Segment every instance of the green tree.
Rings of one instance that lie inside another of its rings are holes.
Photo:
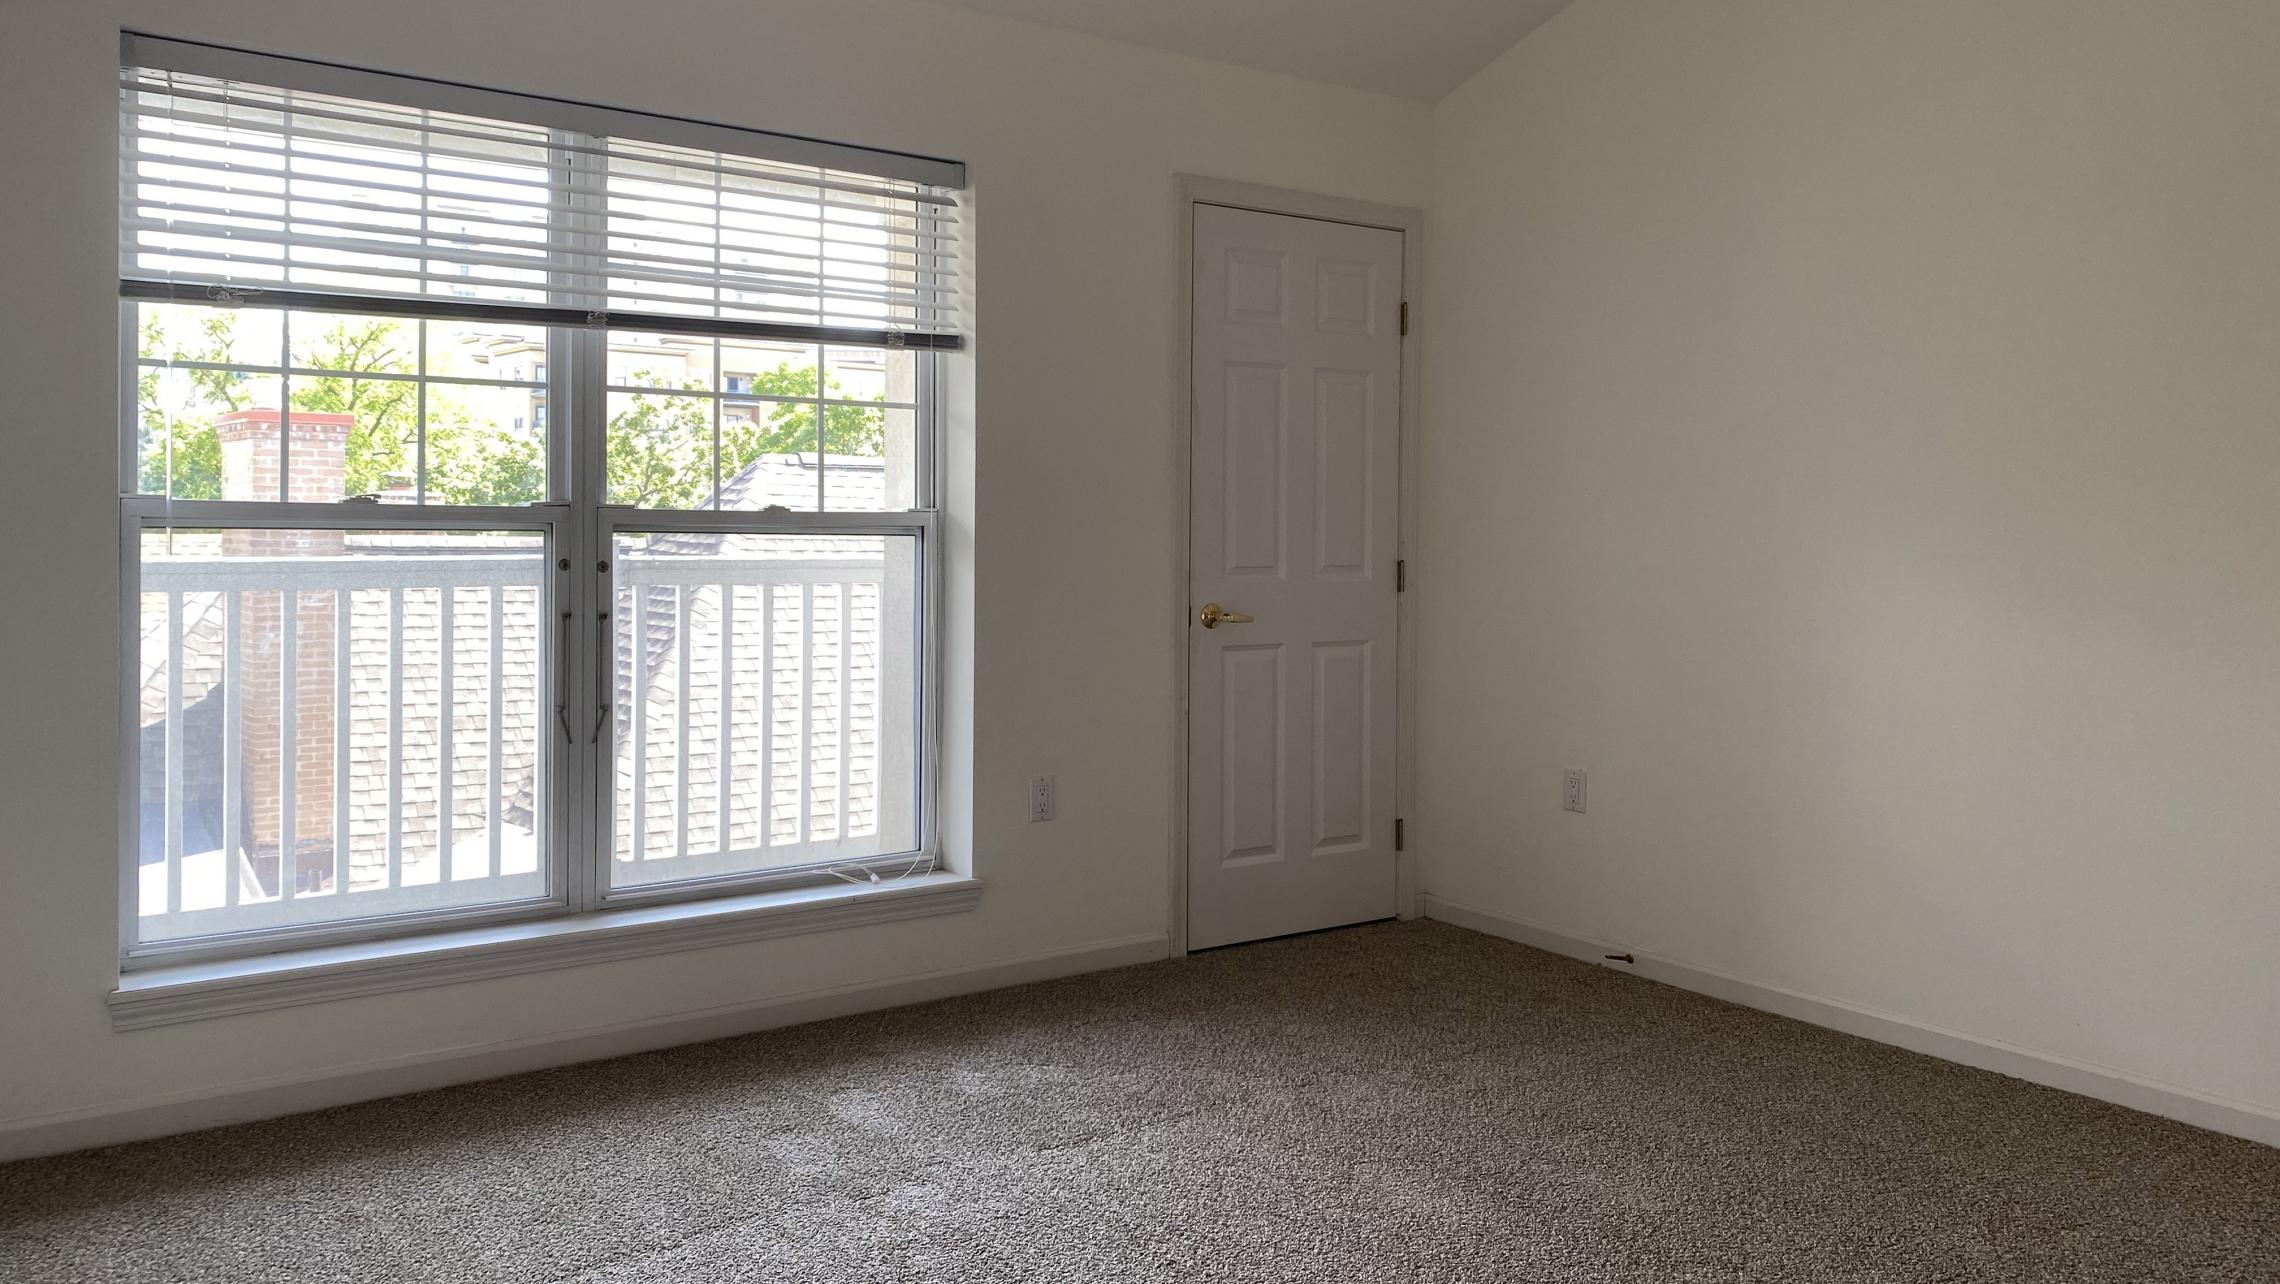
[[[236,314],[225,310],[214,310],[199,317],[199,341],[189,352],[177,355],[177,359],[222,363],[231,361],[235,346]],[[251,408],[254,398],[242,375],[228,370],[192,368],[187,371],[191,382],[208,400],[235,412]]]
[[[542,443],[538,438],[478,428],[458,419],[440,424],[431,417],[428,447],[428,496],[435,502],[465,505],[507,505],[528,503],[546,498],[546,465]]]
[[[737,469],[761,454],[813,453],[818,447],[815,406],[772,401],[767,419],[737,434],[734,453]],[[885,411],[867,406],[834,404],[824,407],[823,435],[826,454],[876,456],[884,452]],[[816,398],[819,378],[815,367],[786,364],[754,375],[752,392],[766,397]],[[846,396],[836,381],[830,385],[829,395],[836,399]],[[730,442],[724,439],[724,453],[730,453]],[[729,471],[729,461],[724,459],[724,474]]]
[[[159,375],[153,370],[139,376],[138,491],[149,494],[170,494],[183,499],[215,499],[220,497],[220,455],[218,430],[210,419],[171,416],[160,404]]]
[[[609,419],[606,441],[606,467],[610,502],[647,507],[694,508],[712,493],[710,413],[706,402],[694,398],[632,393],[624,408]],[[636,383],[654,383],[651,372],[636,372]]]
[[[343,494],[361,494],[382,491],[392,476],[411,474],[415,469],[418,426],[418,394],[416,385],[406,381],[327,376],[296,376],[290,384],[293,408],[314,413],[350,414],[353,419],[345,449]],[[296,327],[322,325],[304,349],[296,342],[295,364],[350,373],[413,371],[417,347],[416,323],[374,318],[327,318],[303,314],[293,317]]]
[[[176,406],[166,405],[159,371],[145,369],[138,377],[138,489],[144,493],[170,494],[182,499],[216,499],[220,497],[220,450],[214,408],[233,411],[250,407],[253,395],[236,374],[221,369],[183,368],[192,395]],[[235,318],[225,313],[202,318],[196,335],[174,343],[156,313],[146,313],[138,329],[138,355],[146,361],[228,361]]]
[[[704,400],[667,394],[632,394],[608,423],[606,452],[611,502],[662,508],[695,508],[707,502],[713,491],[710,408]],[[817,448],[817,407],[811,402],[762,402],[769,412],[757,422],[731,415],[722,420],[720,474],[723,484],[764,455],[814,453]],[[826,453],[877,457],[884,452],[885,410],[866,405],[824,406],[823,435]],[[750,391],[759,396],[815,398],[819,381],[814,367],[786,364],[754,375]],[[704,390],[702,381],[687,381],[674,388],[652,370],[632,371],[629,382],[687,392]],[[835,382],[828,394],[837,399],[845,395]]]

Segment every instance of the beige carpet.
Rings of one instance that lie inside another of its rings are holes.
[[[2269,1281],[2280,1280],[2280,1152],[1785,1021],[1437,924],[1373,926],[204,1134],[0,1168],[0,1281],[54,1281],[1108,1281]]]

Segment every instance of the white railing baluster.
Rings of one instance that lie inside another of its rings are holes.
[[[185,803],[183,704],[184,622],[184,594],[178,589],[167,594],[167,641],[168,649],[163,814],[167,913],[180,912],[182,905],[183,808]]]
[[[851,614],[852,584],[844,581],[840,585],[837,628],[838,646],[838,711],[836,745],[837,769],[835,839],[843,840],[848,837],[849,815],[849,754],[852,724],[852,707],[850,682],[852,642]]]
[[[280,595],[280,670],[279,697],[280,710],[279,821],[279,899],[291,900],[297,875],[297,804],[298,758],[297,728],[298,698],[298,591],[286,588]]]
[[[345,586],[334,589],[335,618],[334,697],[335,710],[333,852],[333,892],[344,897],[350,888],[352,700],[351,670],[353,603],[353,591]]]
[[[223,688],[222,801],[222,877],[225,906],[235,907],[239,902],[241,874],[239,869],[242,755],[241,652],[241,594],[233,591],[225,592],[224,655],[221,672]]]
[[[717,721],[716,818],[715,851],[726,852],[732,849],[731,820],[731,801],[733,774],[733,646],[734,584],[724,583],[719,586],[719,705]]]
[[[774,617],[774,584],[764,580],[758,586],[761,607],[760,692],[759,834],[756,846],[764,850],[773,844],[773,808],[775,773],[774,750],[774,682],[775,660]]]
[[[455,587],[446,585],[439,588],[438,630],[437,820],[438,883],[450,883],[454,876],[453,845],[455,814],[455,787],[453,753],[453,721],[455,709],[454,674],[455,648],[454,627]]]
[[[804,583],[802,587],[801,638],[800,719],[798,750],[798,795],[797,842],[803,846],[811,841],[814,677],[813,658],[815,593],[813,583]]]
[[[389,605],[387,753],[387,798],[386,843],[387,886],[392,889],[402,885],[402,808],[403,710],[405,695],[403,656],[404,604],[402,586],[392,586],[389,590]]]
[[[504,611],[503,607],[504,585],[493,585],[490,589],[487,778],[488,795],[486,829],[488,852],[486,871],[488,877],[496,877],[500,873],[504,792],[503,771],[504,705],[503,656]]]
[[[631,646],[633,654],[631,703],[634,735],[632,845],[634,861],[646,860],[647,717],[646,694],[648,679],[647,641],[648,627],[648,589],[637,585],[633,590],[634,615],[631,633]]]
[[[676,590],[676,630],[677,730],[675,742],[675,857],[687,856],[691,793],[689,767],[690,707],[692,688],[690,671],[693,585],[685,585]]]

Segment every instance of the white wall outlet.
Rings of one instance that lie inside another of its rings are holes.
[[[1033,823],[1053,820],[1055,815],[1055,778],[1049,775],[1031,778],[1028,790],[1029,821]]]
[[[1586,808],[1587,774],[1584,769],[1565,769],[1563,776],[1562,805],[1564,810],[1576,813],[1584,813]]]

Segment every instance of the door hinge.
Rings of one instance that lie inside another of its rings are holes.
[[[1394,847],[1397,852],[1405,850],[1405,821],[1397,817],[1395,826]]]
[[[1398,559],[1396,566],[1396,593],[1406,592],[1406,559]]]
[[[1400,333],[1405,336],[1410,333],[1410,304],[1406,301],[1402,301],[1400,305],[1400,316],[1399,325]]]

